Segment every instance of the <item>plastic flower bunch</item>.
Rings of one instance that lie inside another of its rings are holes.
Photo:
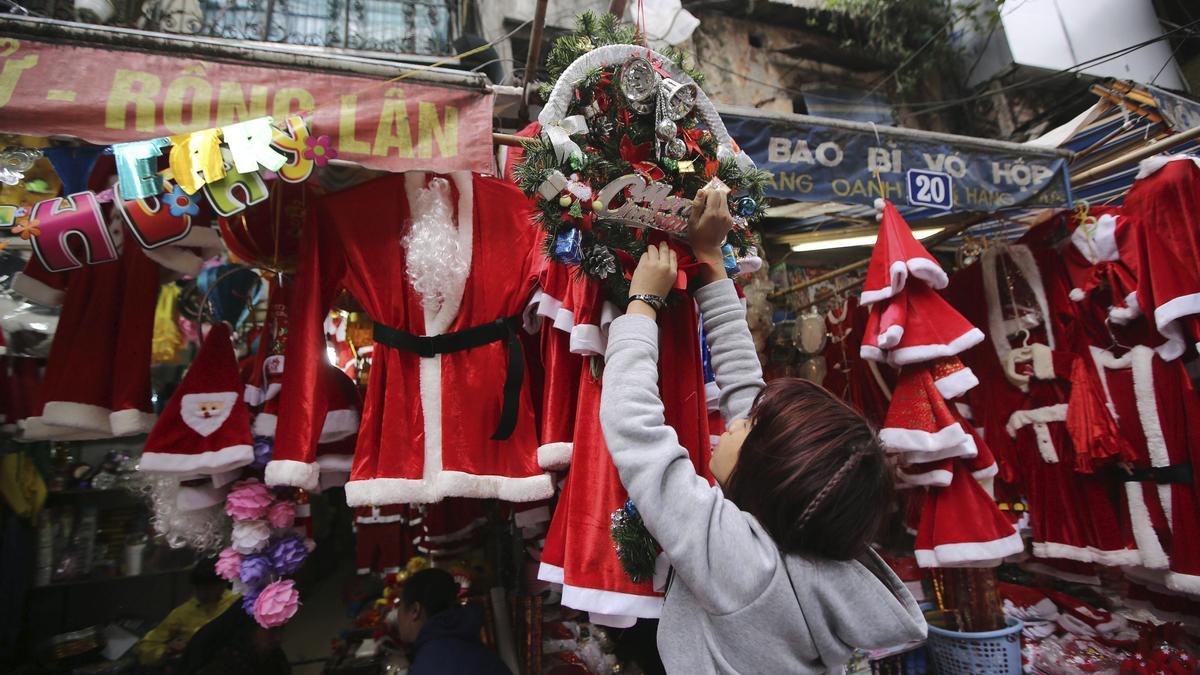
[[[296,527],[297,503],[282,492],[277,492],[254,478],[235,483],[226,498],[225,511],[234,520],[230,546],[221,552],[216,564],[217,574],[234,583],[234,589],[243,596],[243,609],[265,628],[273,628],[284,624],[294,616],[299,606],[299,594],[293,581],[286,578],[299,570],[315,545]]]

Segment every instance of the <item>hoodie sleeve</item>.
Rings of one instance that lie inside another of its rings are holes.
[[[647,527],[668,556],[678,576],[710,613],[721,614],[737,611],[757,598],[769,584],[779,562],[779,553],[771,537],[754,518],[723,497],[721,490],[697,475],[685,449],[680,446],[675,430],[665,424],[663,406],[658,388],[658,326],[654,320],[641,315],[626,315],[615,320],[611,326],[603,379],[600,415],[604,437],[620,477]],[[722,404],[748,411],[747,387],[731,383],[730,393],[722,392]],[[729,365],[714,352],[714,365]]]
[[[727,423],[737,419],[749,418],[751,409],[760,390],[764,387],[761,366],[746,319],[746,313],[732,280],[728,279],[709,284],[696,291],[695,297],[701,312],[717,385],[720,390],[720,407],[722,415]]]

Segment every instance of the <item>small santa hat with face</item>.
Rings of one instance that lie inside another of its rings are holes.
[[[228,325],[220,323],[212,327],[194,360],[147,438],[139,469],[146,472],[194,475],[219,474],[250,464],[254,458],[248,410],[241,400],[243,388]]]
[[[910,274],[936,289],[944,289],[948,284],[948,276],[936,261],[916,238],[896,208],[890,201],[876,200],[876,207],[882,210],[879,232],[872,254],[861,297],[861,304],[866,305],[892,297],[905,288]]]

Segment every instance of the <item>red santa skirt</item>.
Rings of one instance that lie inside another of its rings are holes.
[[[586,364],[582,369],[575,420],[571,466],[548,532],[538,576],[540,580],[563,584],[563,605],[590,613],[593,622],[620,627],[632,625],[636,618],[656,618],[661,614],[662,598],[650,581],[635,584],[625,573],[616,554],[610,535],[610,514],[623,506],[628,497],[606,447],[599,422],[600,384]],[[660,384],[666,423],[676,429],[681,446],[687,448],[699,475],[711,480],[708,462],[711,455],[696,311],[689,301],[664,312],[660,321],[662,344],[673,346],[660,354]]]

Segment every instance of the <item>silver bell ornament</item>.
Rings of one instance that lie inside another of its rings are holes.
[[[666,116],[670,119],[677,121],[687,116],[695,107],[698,96],[698,87],[693,83],[682,83],[669,78],[662,81],[659,94]]]
[[[674,138],[666,145],[666,153],[668,157],[678,160],[682,158],[686,155],[687,149],[686,143],[680,138]]]
[[[654,68],[650,61],[642,57],[631,57],[622,66],[619,79],[620,90],[629,103],[652,100],[657,89],[661,78]]]
[[[676,123],[670,119],[661,119],[656,126],[656,135],[659,140],[664,141],[669,141],[677,136],[678,130]]]

